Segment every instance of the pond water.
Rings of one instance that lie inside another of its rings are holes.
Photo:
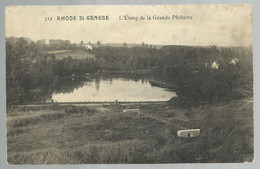
[[[65,90],[59,90],[53,91],[51,98],[54,102],[113,102],[116,100],[120,102],[136,102],[159,101],[169,101],[172,97],[176,97],[176,93],[168,89],[154,86],[151,85],[148,79],[139,79],[121,78],[112,78],[97,78],[85,80],[78,85],[75,85],[73,89]]]

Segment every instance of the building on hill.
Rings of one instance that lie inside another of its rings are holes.
[[[86,47],[85,48],[88,50],[93,50],[93,45],[92,44],[88,44],[84,46]]]
[[[216,61],[214,61],[211,65],[212,68],[215,69],[219,69],[219,63]]]

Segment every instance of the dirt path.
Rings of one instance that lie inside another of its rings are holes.
[[[140,112],[140,114],[146,117],[159,121],[166,124],[172,124],[172,123],[168,121],[161,118],[159,118],[155,116],[148,115],[144,113]]]

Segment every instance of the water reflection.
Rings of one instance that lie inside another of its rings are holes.
[[[51,97],[55,102],[112,102],[116,100],[125,102],[142,101],[166,101],[175,96],[176,96],[175,92],[168,90],[164,88],[152,86],[149,82],[149,77],[126,77],[122,78],[114,76],[107,76],[105,77],[97,77],[93,79],[79,78],[73,80],[64,78],[59,80],[55,85],[53,93]]]
[[[27,103],[34,103],[51,102],[52,100],[58,102],[98,102],[115,101],[115,100],[128,102],[135,101],[166,101],[171,98],[176,96],[175,92],[166,88],[156,87],[156,84],[151,85],[149,81],[152,78],[148,76],[137,76],[129,75],[123,74],[125,75],[112,75],[100,76],[93,78],[86,78],[85,76],[75,77],[72,81],[72,77],[60,77],[55,79],[53,85],[44,87],[36,90],[39,92],[32,91],[28,94],[25,99]]]
[[[78,77],[73,79],[73,81],[71,77],[61,77],[55,81],[53,86],[54,90],[53,93],[71,93],[76,89],[80,88],[80,87],[84,86],[85,83],[90,82],[92,81],[90,80],[88,80],[82,77]]]

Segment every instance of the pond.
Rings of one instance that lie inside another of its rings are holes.
[[[97,77],[99,78],[88,79],[78,82],[70,79],[69,82],[66,79],[67,87],[64,87],[64,83],[58,84],[61,86],[56,87],[51,96],[51,99],[55,102],[113,102],[116,100],[120,102],[138,102],[161,101],[167,101],[176,96],[175,92],[165,88],[153,86],[150,83],[148,78],[129,78],[109,77],[111,78]]]

